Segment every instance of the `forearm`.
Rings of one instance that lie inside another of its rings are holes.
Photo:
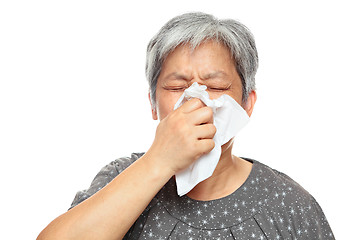
[[[151,156],[145,154],[120,174],[104,188],[82,203],[67,212],[56,219],[47,226],[39,236],[38,239],[121,239],[144,210],[149,203],[157,193],[174,174],[168,169],[164,169],[157,164]]]

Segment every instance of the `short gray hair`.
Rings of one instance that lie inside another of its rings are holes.
[[[220,20],[209,14],[198,12],[193,12],[180,15],[168,21],[150,41],[147,48],[146,65],[146,76],[149,83],[150,98],[154,109],[156,102],[156,91],[157,81],[160,74],[163,62],[170,52],[180,45],[189,44],[194,49],[202,43],[208,40],[214,40],[223,44],[229,49],[235,62],[237,71],[241,79],[243,91],[242,100],[245,104],[250,92],[255,89],[255,76],[258,66],[258,56],[253,36],[246,26],[232,19]]]

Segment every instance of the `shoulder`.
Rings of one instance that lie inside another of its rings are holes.
[[[307,206],[308,207],[315,200],[312,195],[297,182],[290,177],[286,174],[282,172],[272,168],[262,163],[255,161],[259,168],[262,175],[268,179],[268,184],[267,185],[269,189],[269,202],[278,203],[273,206],[280,206],[296,204],[299,208]]]
[[[113,161],[108,165],[103,168],[104,169],[108,168],[107,167],[111,168],[115,168],[118,173],[122,172],[124,170],[138,159],[143,156],[145,152],[139,152],[135,153],[132,153],[130,157],[121,157]]]
[[[258,169],[258,172],[260,172],[263,178],[266,178],[267,185],[270,187],[274,194],[275,198],[279,198],[278,194],[284,196],[288,195],[286,193],[304,196],[311,197],[310,193],[301,186],[301,185],[286,174],[282,172],[272,168],[262,163],[255,160],[252,160],[254,164]]]
[[[321,236],[327,236],[331,240],[333,236],[327,220],[320,206],[313,196],[298,183],[290,177],[284,173],[269,167],[264,164],[255,161],[262,174],[263,177],[267,178],[267,182],[266,186],[269,190],[266,198],[267,202],[262,208],[261,218],[270,225],[296,235],[300,236],[308,236],[312,239]]]
[[[118,175],[138,159],[145,153],[143,151],[138,153],[132,153],[130,157],[121,157],[111,162],[105,166],[97,173],[95,177],[91,183],[89,188],[84,190],[78,191],[71,205],[71,209],[72,208],[85,200],[107,185],[109,183]]]
[[[92,183],[92,186],[95,182],[103,187],[104,186],[133,163],[143,155],[145,153],[132,153],[130,157],[121,157],[111,162],[102,168],[95,177]]]

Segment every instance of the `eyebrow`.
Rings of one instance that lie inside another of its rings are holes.
[[[190,76],[176,72],[173,72],[169,74],[165,77],[163,78],[166,80],[172,77],[174,77],[176,79],[187,80],[191,79],[191,76]]]
[[[214,71],[216,72],[212,72],[204,75],[202,78],[205,80],[213,78],[228,76],[227,75],[224,71]]]
[[[205,75],[200,77],[201,79],[206,80],[214,78],[227,76],[227,75],[224,71],[218,70],[220,71],[216,71],[209,73],[205,74]],[[169,74],[164,78],[166,80],[172,77],[173,77],[178,80],[187,80],[187,81],[191,79],[191,76],[183,74],[177,72],[173,72]]]

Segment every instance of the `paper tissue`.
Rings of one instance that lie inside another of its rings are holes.
[[[206,90],[206,85],[200,85],[196,82],[184,91],[184,92],[175,105],[174,110],[181,106],[183,103],[192,98],[199,98],[202,102],[213,110],[213,120],[217,131],[213,139],[215,143],[215,146],[210,153],[204,155],[186,169],[180,172],[175,175],[178,195],[183,196],[196,186],[200,182],[210,177],[213,173],[219,161],[221,153],[221,146],[226,143],[238,133],[249,121],[249,117],[244,109],[231,97],[225,94],[216,99],[211,100]]]

